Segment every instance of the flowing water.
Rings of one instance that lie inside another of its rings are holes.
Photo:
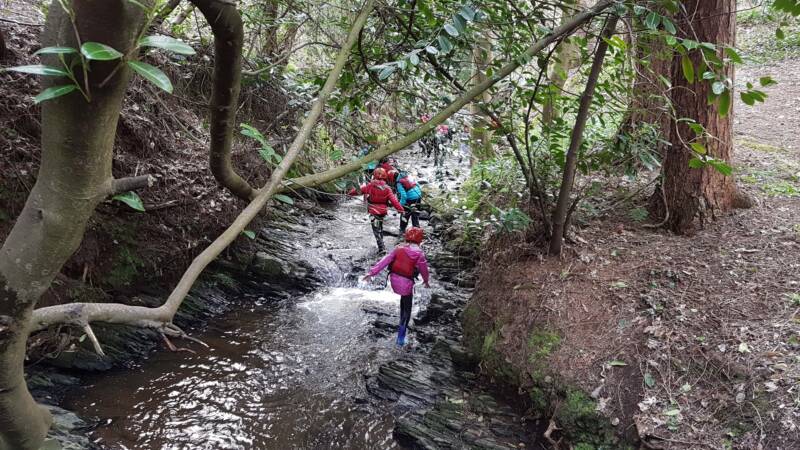
[[[211,346],[207,349],[191,344],[196,353],[159,351],[134,369],[96,376],[84,389],[67,399],[67,406],[85,417],[98,417],[101,422],[92,435],[103,447],[113,449],[256,449],[397,448],[392,437],[393,420],[389,411],[370,406],[364,386],[364,376],[398,354],[391,340],[370,335],[376,314],[397,315],[398,297],[388,289],[372,290],[347,279],[353,267],[374,261],[375,244],[360,200],[349,200],[332,209],[333,217],[314,223],[306,241],[293,244],[326,278],[325,286],[305,296],[280,299],[266,298],[253,293],[241,299],[232,312],[212,321],[204,331],[194,335]],[[397,218],[387,219],[387,229],[397,229]],[[395,238],[386,237],[389,246]]]

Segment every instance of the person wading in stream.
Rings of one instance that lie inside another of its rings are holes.
[[[388,204],[391,204],[400,214],[404,214],[404,209],[400,204],[387,182],[387,173],[383,168],[377,167],[373,173],[373,178],[369,183],[362,185],[358,188],[351,189],[347,194],[353,196],[363,194],[368,204],[368,211],[370,218],[372,230],[377,242],[379,253],[385,253],[385,247],[383,240],[383,222],[388,212]]]
[[[404,233],[408,225],[410,217],[413,227],[419,227],[419,213],[418,209],[421,203],[422,195],[421,187],[405,172],[400,172],[397,176],[396,189],[399,197],[399,201],[405,211],[402,215],[400,221],[400,234]]]
[[[371,268],[363,280],[368,281],[388,266],[390,271],[389,278],[393,291],[401,296],[400,311],[400,320],[396,342],[399,347],[405,345],[405,337],[411,314],[414,287],[416,275],[421,275],[425,287],[429,289],[429,272],[426,257],[420,246],[424,236],[423,229],[416,227],[412,227],[405,232],[405,243],[397,245],[394,250],[383,258]]]

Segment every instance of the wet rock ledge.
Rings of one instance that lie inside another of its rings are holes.
[[[366,387],[376,405],[392,404],[395,421],[394,436],[401,445],[415,449],[507,449],[532,448],[535,439],[533,424],[526,422],[519,412],[505,403],[478,382],[476,362],[460,344],[462,330],[460,317],[474,284],[472,258],[455,255],[446,249],[436,248],[428,254],[434,274],[440,285],[431,295],[429,303],[421,308],[411,325],[412,344],[407,349],[397,350],[398,358],[383,365],[373,374],[367,376]],[[374,322],[374,334],[383,339],[391,339],[396,329],[397,316],[380,316]]]

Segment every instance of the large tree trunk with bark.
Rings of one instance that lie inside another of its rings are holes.
[[[711,167],[695,169],[689,167],[689,162],[695,155],[686,143],[694,138],[694,133],[684,121],[673,121],[670,130],[670,148],[666,153],[662,171],[663,179],[661,189],[655,192],[653,200],[654,213],[665,219],[665,225],[676,233],[690,234],[707,219],[711,219],[739,204],[743,201],[731,176],[726,176]],[[690,118],[696,120],[713,137],[704,142],[708,155],[718,160],[730,162],[732,153],[732,109],[724,118],[720,114],[716,104],[709,105],[707,99],[712,85],[704,80],[687,81],[682,69],[680,55],[672,60],[671,78],[673,87],[670,92],[676,118]],[[725,45],[733,46],[735,42],[735,0],[688,0],[682,3],[684,9],[677,18],[679,37],[716,44],[720,56]],[[701,67],[701,52],[696,49],[689,54],[694,67]],[[729,64],[725,69],[725,74],[733,80],[734,68]]]
[[[129,74],[127,69],[118,70],[113,81],[104,87],[98,86],[118,63],[113,62],[93,62],[88,81],[92,100],[89,104],[76,92],[44,103],[42,107],[42,158],[37,180],[20,215],[0,251],[0,450],[26,450],[39,448],[50,424],[50,415],[35,403],[27,390],[23,375],[23,365],[31,314],[37,301],[80,243],[87,223],[97,205],[113,191],[112,152],[117,123]],[[44,46],[60,45],[79,47],[74,33],[79,34],[83,42],[94,41],[108,44],[125,53],[130,48],[143,21],[141,9],[130,2],[76,0],[71,3],[78,19],[75,30],[67,14],[57,4],[51,5],[42,42]],[[57,79],[52,84],[64,84],[65,79]]]

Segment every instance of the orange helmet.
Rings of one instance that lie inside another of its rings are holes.
[[[382,168],[376,168],[373,172],[373,179],[381,180],[385,180],[388,178],[386,170]]]
[[[424,233],[422,229],[417,227],[411,227],[405,232],[404,237],[406,241],[411,243],[420,244],[424,237]]]

